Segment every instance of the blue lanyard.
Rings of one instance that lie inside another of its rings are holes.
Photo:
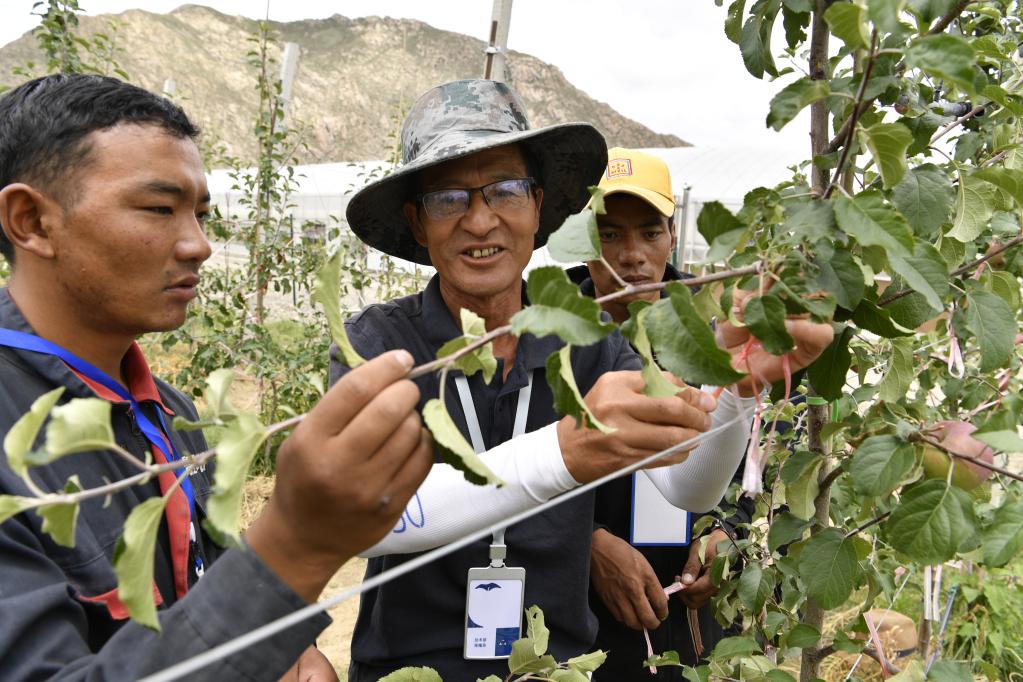
[[[38,336],[10,329],[0,328],[0,346],[4,346],[58,357],[78,372],[115,393],[123,400],[128,402],[142,433],[151,444],[165,454],[168,462],[182,459],[174,446],[159,406],[154,407],[160,424],[159,428],[145,415],[140,406],[131,393],[107,374],[87,361],[78,357],[60,346]],[[188,476],[182,478],[181,487],[187,497],[190,513],[194,508],[194,492]]]

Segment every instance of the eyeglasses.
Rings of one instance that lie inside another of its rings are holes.
[[[459,188],[443,189],[420,194],[417,198],[430,218],[437,220],[449,220],[459,217],[468,211],[473,193],[479,191],[490,208],[497,212],[519,210],[529,205],[535,183],[534,179],[530,177],[500,180],[477,188]]]

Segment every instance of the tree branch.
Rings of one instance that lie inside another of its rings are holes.
[[[999,474],[1006,476],[1015,480],[1023,482],[1023,475],[1015,473],[1011,471],[987,462],[975,457],[961,454],[950,450],[940,443],[921,434],[919,440],[939,449],[952,457],[970,462],[980,467]]]
[[[1006,242],[989,253],[951,272],[949,277],[957,277],[978,267],[985,262],[1007,250],[1019,244],[1023,243],[1023,233]],[[916,292],[911,289],[905,289],[893,294],[877,304],[879,307],[887,305],[894,301]]]
[[[856,528],[846,533],[846,538],[850,538],[867,529],[882,522],[890,516],[891,512],[889,511],[862,524]]]
[[[875,61],[878,38],[878,31],[874,29],[871,35],[871,44],[867,56],[867,62],[858,89],[852,111],[846,122],[847,126],[846,137],[840,158],[828,187],[824,191],[823,198],[828,198],[840,179],[854,141],[855,127],[859,117],[867,108],[860,108],[864,101],[866,87],[870,79]]]

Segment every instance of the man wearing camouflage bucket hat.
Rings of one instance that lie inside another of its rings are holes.
[[[355,194],[346,212],[351,227],[364,242],[388,254],[436,267],[437,273],[422,293],[370,306],[346,323],[348,337],[362,356],[371,358],[389,349],[406,348],[420,364],[434,359],[441,345],[462,334],[459,311],[466,308],[484,319],[488,330],[503,325],[526,304],[522,275],[531,255],[569,215],[582,209],[606,165],[607,151],[602,136],[589,124],[573,123],[530,129],[522,101],[505,83],[472,79],[430,89],[413,106],[402,128],[403,167]],[[505,486],[474,486],[439,459],[391,535],[369,551],[367,578],[404,563],[410,554],[445,544],[725,422],[736,421],[690,452],[664,461],[665,466],[646,473],[671,503],[695,511],[707,511],[718,502],[733,472],[715,465],[719,452],[742,450],[749,427],[733,419],[741,404],[724,399],[717,410],[714,397],[688,386],[675,397],[655,399],[642,394],[641,360],[617,332],[592,345],[572,349],[572,371],[592,413],[615,431],[608,434],[576,428],[573,418],[559,419],[544,371],[546,358],[565,344],[557,338],[505,335],[493,343],[499,371],[488,385],[479,373],[467,378],[454,371],[443,396],[453,420]],[[477,542],[363,595],[353,640],[349,681],[375,680],[403,666],[431,666],[449,682],[506,673],[511,642],[519,636],[521,606],[540,605],[550,631],[550,653],[560,661],[591,650],[597,623],[588,605],[588,580],[594,497],[587,494],[507,529],[507,534]],[[433,374],[416,379],[421,393],[419,409],[439,394],[439,378]],[[350,371],[332,352],[331,382]],[[384,495],[382,509],[393,503]]]

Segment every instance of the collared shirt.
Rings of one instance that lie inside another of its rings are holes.
[[[191,541],[197,531],[187,497],[182,487],[175,485],[179,471],[165,471],[158,476],[159,490],[164,496],[173,486],[174,490],[165,508],[163,532],[167,532],[171,559],[175,597],[180,598],[186,594],[191,583],[201,576],[205,566],[205,558],[199,555],[202,545]],[[138,344],[133,342],[122,361],[121,368],[130,394],[140,406],[147,404],[152,405],[152,410],[161,410],[171,420],[177,415],[165,405],[160,395],[148,364]],[[69,366],[70,370],[101,398],[112,403],[123,403],[124,399],[105,386]],[[164,463],[168,461],[165,453],[172,451],[172,444],[161,429],[163,440],[162,449],[151,444],[149,450],[156,463]],[[127,612],[114,591],[94,597],[95,601],[106,603],[111,610],[119,614]],[[163,596],[154,584],[154,592],[162,602]],[[174,598],[168,597],[167,602],[173,602]]]
[[[488,564],[488,541],[483,540],[363,595],[352,644],[351,682],[376,679],[382,674],[410,664],[435,667],[444,679],[473,679],[507,671],[506,662],[469,662],[462,659],[465,596],[467,569]],[[507,529],[508,565],[526,568],[525,604],[541,606],[551,632],[550,651],[559,661],[588,651],[595,637],[596,621],[588,605],[589,561],[594,495],[585,495]],[[345,324],[351,343],[365,357],[374,357],[388,350],[404,348],[412,354],[417,365],[435,359],[438,348],[462,333],[441,297],[437,275],[422,293],[367,308]],[[506,379],[502,380],[502,364],[489,386],[478,373],[468,379],[479,421],[488,449],[511,438],[518,392],[533,373],[533,388],[526,428],[528,433],[559,420],[544,370],[547,357],[564,345],[556,336],[539,338],[526,334],[519,339],[514,363]],[[581,392],[585,394],[605,371],[641,368],[641,360],[617,332],[597,344],[572,349],[572,367]],[[455,386],[449,380],[444,400],[455,423],[467,438],[468,431]],[[387,555],[369,560],[367,577],[378,574],[417,555]],[[421,392],[419,410],[439,392],[439,377],[433,373],[416,380]],[[331,364],[332,384],[349,369],[335,360]]]

